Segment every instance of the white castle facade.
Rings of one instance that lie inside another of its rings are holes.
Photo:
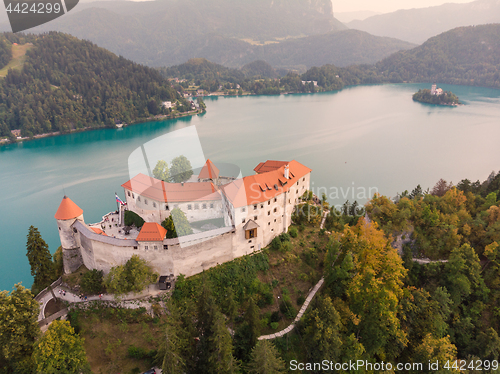
[[[198,176],[185,183],[167,183],[146,175],[140,174],[123,184],[126,202],[117,212],[106,215],[101,222],[89,225],[85,223],[82,209],[67,197],[64,197],[55,216],[60,234],[65,273],[75,272],[81,265],[108,273],[112,267],[124,264],[135,254],[148,261],[155,271],[161,275],[173,274],[191,276],[217,265],[259,250],[268,245],[275,236],[287,231],[291,223],[291,215],[300,198],[310,187],[310,169],[296,161],[268,161],[261,163],[254,169],[257,174],[237,179],[220,176],[217,167],[208,159]],[[193,234],[171,239],[166,238],[167,231],[160,224],[176,208],[182,210],[193,228]],[[124,210],[132,210],[146,221],[141,230],[126,230],[123,221]]]

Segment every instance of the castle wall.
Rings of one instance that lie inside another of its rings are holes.
[[[209,238],[198,237],[198,239],[187,243],[180,243],[175,239],[167,239],[163,242],[143,242],[139,243],[134,240],[118,239],[103,236],[92,232],[82,225],[77,225],[79,240],[83,262],[88,268],[102,270],[106,275],[114,266],[123,265],[135,254],[149,262],[153,269],[161,275],[171,274],[191,276],[216,265],[234,259],[232,248],[232,231]]]

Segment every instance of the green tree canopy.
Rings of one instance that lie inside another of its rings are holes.
[[[113,267],[105,278],[104,283],[108,291],[119,295],[131,292],[140,292],[148,285],[156,281],[158,274],[154,273],[154,272],[148,263],[137,255],[133,255],[124,265]]]
[[[56,320],[49,327],[46,333],[36,342],[33,354],[33,358],[37,369],[37,373],[50,374],[73,374],[90,373],[82,338],[75,333],[69,322]]]
[[[277,374],[286,372],[285,366],[285,362],[281,359],[277,350],[272,343],[266,340],[260,340],[252,350],[250,356],[250,361],[248,365],[248,372],[252,374]]]
[[[191,163],[185,156],[181,155],[173,159],[171,163],[170,174],[173,182],[178,183],[184,182],[188,180],[193,174],[192,166]]]
[[[37,317],[39,312],[39,306],[38,302],[34,300],[31,292],[17,283],[10,294],[6,291],[0,291],[0,367],[10,368],[14,370],[18,367],[30,367],[31,357],[34,342],[39,335],[40,331],[37,321]]]
[[[178,208],[174,208],[171,212],[169,217],[168,217],[162,222],[162,226],[167,230],[166,238],[174,238],[186,235],[189,235],[193,233],[193,231],[186,216],[182,210]]]
[[[163,160],[159,160],[153,170],[153,174],[154,178],[164,181],[168,182],[170,178],[170,173],[167,162]]]
[[[37,228],[30,226],[28,235],[27,236],[27,255],[31,268],[31,273],[34,277],[34,281],[32,289],[35,293],[37,293],[48,285],[54,280],[55,270],[54,264],[52,261],[52,257],[49,251],[47,243],[43,240]]]

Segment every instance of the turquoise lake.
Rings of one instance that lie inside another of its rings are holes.
[[[98,222],[105,213],[116,209],[114,192],[124,199],[122,184],[128,180],[128,158],[132,151],[149,141],[174,130],[196,125],[204,155],[215,162],[231,163],[240,167],[243,175],[252,174],[257,163],[269,159],[286,160],[295,159],[312,169],[313,191],[319,193],[326,192],[331,203],[341,204],[346,200],[365,203],[374,190],[389,197],[420,184],[424,189],[431,188],[441,178],[456,183],[465,178],[484,181],[492,171],[500,170],[500,90],[471,87],[444,85],[440,86],[458,95],[466,105],[458,107],[439,107],[413,102],[410,96],[420,88],[429,88],[431,85],[406,84],[349,87],[339,92],[295,95],[205,98],[207,113],[195,117],[134,125],[119,130],[111,129],[98,130],[41,139],[0,147],[0,290],[10,290],[17,281],[30,288],[32,281],[25,246],[29,225],[37,227],[53,253],[60,244],[54,215],[65,193],[83,209],[86,223]]]

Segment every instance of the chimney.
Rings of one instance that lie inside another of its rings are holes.
[[[184,186],[184,182],[181,182],[181,186]]]
[[[284,177],[285,179],[289,179],[289,165],[287,164],[284,169]]]

